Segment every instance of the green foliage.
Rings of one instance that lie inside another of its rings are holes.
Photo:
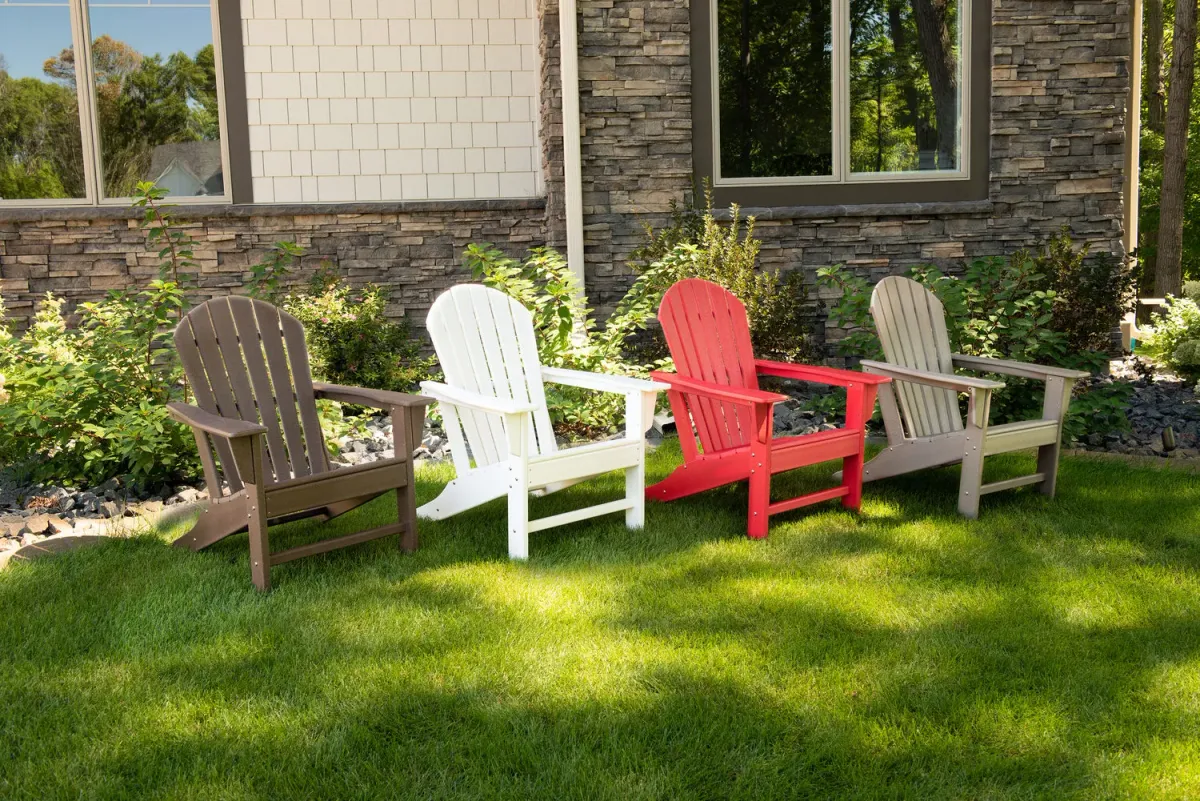
[[[1191,360],[1194,351],[1189,347],[1181,348],[1187,343],[1200,339],[1200,304],[1188,298],[1169,298],[1165,312],[1151,315],[1152,324],[1144,333],[1138,344],[1138,352],[1165,364],[1185,377],[1193,374],[1194,366]]]
[[[168,419],[165,403],[183,398],[182,374],[161,334],[171,317],[178,314],[184,302],[179,286],[169,281],[155,281],[140,292],[115,293],[102,302],[80,304],[78,328],[68,328],[60,299],[47,295],[29,329],[18,337],[0,326],[0,365],[7,397],[0,404],[0,463],[28,470],[34,479],[66,483],[95,484],[115,475],[128,476],[133,482],[148,486],[172,484],[192,477],[198,463],[194,442],[188,430]]]
[[[292,268],[303,253],[303,247],[293,242],[279,241],[274,244],[261,261],[251,267],[251,277],[249,282],[250,296],[273,303],[278,301],[281,283],[291,274]]]
[[[1032,257],[1037,271],[1046,276],[1055,295],[1051,327],[1065,336],[1068,350],[1074,353],[1093,351],[1107,352],[1111,345],[1111,334],[1120,319],[1134,307],[1136,295],[1136,275],[1108,252],[1091,255],[1088,243],[1076,249],[1065,227],[1058,235],[1050,239],[1042,250]]]
[[[281,307],[296,317],[304,326],[313,374],[332,383],[403,392],[414,391],[420,380],[427,378],[434,359],[420,356],[418,342],[412,338],[406,321],[395,322],[384,316],[388,297],[382,288],[369,284],[357,291],[345,283],[332,266],[325,264],[316,274],[306,289],[288,295],[282,300]]]
[[[157,255],[160,260],[159,271],[160,280],[169,280],[181,287],[190,287],[194,280],[194,271],[199,270],[193,253],[197,243],[187,230],[179,227],[173,215],[174,206],[162,204],[167,193],[150,181],[139,181],[134,188],[132,207],[143,210],[138,226],[145,232],[149,244],[160,248]]]
[[[932,291],[944,305],[951,348],[957,353],[1098,371],[1104,364],[1109,331],[1128,301],[1132,280],[1124,269],[1112,259],[1087,260],[1087,249],[1075,250],[1064,232],[1036,255],[1020,251],[1008,259],[996,257],[973,260],[960,275],[950,276],[933,266],[916,266],[908,275]],[[871,289],[867,280],[840,266],[818,269],[819,286],[840,293],[829,309],[830,322],[852,329],[836,346],[840,356],[879,359],[883,356],[869,311]],[[1128,428],[1125,412],[1130,390],[1121,383],[1097,385],[1074,397],[1063,434],[1069,440],[1095,431],[1106,432]],[[1006,388],[992,396],[992,420],[998,423],[1034,418],[1040,411],[1043,393],[1042,383],[1002,375]]]
[[[761,243],[754,237],[755,219],[749,217],[743,226],[740,209],[736,204],[730,207],[730,223],[717,222],[711,206],[711,191],[705,187],[705,210],[673,207],[671,223],[657,233],[646,226],[647,241],[633,255],[630,264],[641,276],[631,291],[632,295],[649,304],[650,316],[654,314],[666,289],[679,280],[695,277],[718,283],[736,296],[745,304],[756,354],[763,358],[793,360],[812,357],[814,353],[804,312],[807,304],[807,290],[799,271],[780,276],[777,272],[760,269],[757,262]],[[643,349],[650,359],[666,357],[666,347],[660,336],[651,346]]]
[[[1182,292],[1182,297],[1191,300],[1200,305],[1200,281],[1188,281],[1183,283]]]
[[[626,338],[645,328],[655,309],[654,297],[661,297],[664,271],[652,270],[639,278],[608,319],[604,329],[598,329],[564,257],[550,248],[534,248],[524,263],[510,257],[488,243],[468,245],[463,260],[481,282],[506,294],[531,310],[540,359],[545,366],[642,377],[648,376],[650,366],[629,361],[625,355]],[[559,428],[575,433],[612,429],[622,421],[624,410],[622,397],[552,384],[545,387],[552,420]]]

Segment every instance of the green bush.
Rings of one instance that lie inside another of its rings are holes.
[[[603,329],[598,329],[564,257],[552,249],[534,248],[524,263],[510,257],[488,243],[468,245],[463,259],[477,279],[517,300],[532,313],[540,361],[547,366],[641,377],[646,377],[653,365],[632,361],[626,356],[625,343],[632,334],[644,330],[656,307],[655,297],[661,298],[663,270],[657,270],[641,276],[613,312]],[[552,421],[559,431],[579,435],[614,429],[623,419],[624,403],[620,396],[549,384],[546,389]]]
[[[789,361],[813,358],[816,354],[804,312],[809,298],[801,273],[794,272],[783,275],[758,267],[760,243],[754,236],[755,220],[747,217],[744,227],[739,208],[736,204],[730,207],[731,219],[728,224],[716,221],[711,205],[711,192],[706,190],[706,206],[703,211],[672,206],[671,224],[658,232],[646,225],[646,242],[631,255],[630,266],[647,280],[646,287],[652,307],[656,310],[663,292],[674,282],[695,276],[725,287],[745,304],[755,351],[759,357]],[[655,358],[666,357],[667,350],[659,332],[645,352]]]
[[[1186,347],[1182,352],[1183,360],[1179,360],[1180,348],[1189,342],[1200,339],[1200,304],[1191,299],[1168,297],[1165,313],[1156,313],[1151,316],[1151,325],[1138,342],[1138,351],[1164,364],[1185,377],[1193,375],[1193,366],[1190,362],[1192,351]]]
[[[1049,288],[1055,293],[1051,328],[1065,336],[1068,351],[1074,353],[1093,351],[1107,353],[1111,347],[1111,335],[1124,315],[1135,307],[1137,277],[1127,265],[1106,252],[1092,255],[1087,244],[1075,249],[1065,227],[1058,236],[1052,237],[1042,249],[1032,257],[1037,271],[1049,279]]]
[[[172,281],[154,281],[145,291],[114,294],[104,301],[79,305],[80,326],[70,330],[62,312],[62,301],[48,294],[28,331],[16,337],[0,324],[0,365],[6,397],[0,400],[0,463],[27,473],[32,480],[91,485],[113,476],[125,476],[138,486],[159,487],[194,478],[198,463],[194,441],[187,429],[168,419],[165,403],[184,398],[182,374],[161,333],[183,306],[182,292]]]
[[[1062,298],[1053,287],[1060,277],[1089,272],[1089,289],[1079,290],[1080,296],[1089,297],[1095,307],[1119,294],[1120,281],[1106,282],[1062,251],[1062,240],[1038,257],[1022,251],[1007,259],[996,257],[973,260],[960,275],[950,276],[930,265],[911,268],[909,276],[931,290],[945,307],[951,349],[958,353],[1098,371],[1106,359],[1103,349],[1074,350],[1071,342],[1099,338],[1104,327],[1084,321],[1080,315],[1059,313]],[[871,289],[868,281],[838,265],[817,270],[819,285],[841,293],[829,310],[830,321],[851,330],[836,346],[841,356],[876,359],[883,356],[869,311]],[[1063,437],[1068,440],[1092,433],[1128,429],[1125,407],[1132,390],[1122,382],[1092,387],[1073,398]],[[1006,389],[993,395],[991,421],[998,423],[1034,418],[1041,412],[1043,383],[1007,376],[995,376],[1006,384]],[[1059,270],[1053,277],[1042,271],[1047,263]]]
[[[387,296],[383,289],[372,284],[356,291],[344,282],[331,265],[325,264],[317,272],[306,289],[288,294],[281,301],[282,308],[293,315],[303,324],[313,372],[318,378],[332,383],[403,392],[415,391],[420,381],[428,378],[435,359],[421,356],[419,342],[413,338],[406,321],[394,322],[385,316]]]
[[[1179,373],[1192,380],[1200,379],[1200,339],[1192,339],[1184,342],[1177,346],[1172,354],[1172,361]]]
[[[1183,283],[1182,292],[1182,297],[1190,300],[1200,305],[1200,281],[1187,281]]]

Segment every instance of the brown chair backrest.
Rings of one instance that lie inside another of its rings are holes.
[[[232,296],[210,300],[189,311],[177,326],[173,337],[196,404],[207,412],[262,424],[267,427],[264,472],[267,484],[330,470],[317,412],[303,328],[296,318],[263,301]],[[220,438],[201,437],[198,443],[211,497],[217,497],[221,475],[235,493],[243,486],[228,443]],[[220,475],[213,459],[212,446],[219,457]]]

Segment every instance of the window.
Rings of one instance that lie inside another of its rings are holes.
[[[990,9],[986,0],[699,0],[693,3],[693,51],[697,177],[711,179],[719,203],[734,201],[755,205],[796,205],[981,199],[986,196]]]
[[[227,158],[222,142],[221,83],[217,49],[215,0],[0,0],[0,205],[36,205],[79,203],[126,203],[139,181],[154,181],[178,200],[189,199],[226,200],[225,169]]]

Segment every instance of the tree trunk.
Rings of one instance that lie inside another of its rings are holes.
[[[1182,286],[1182,243],[1189,116],[1195,71],[1197,0],[1177,0],[1176,4],[1164,145],[1163,180],[1160,197],[1160,218],[1155,287],[1157,295],[1180,294]]]
[[[956,141],[957,125],[959,115],[957,86],[958,72],[946,19],[946,0],[913,0],[913,7],[919,42],[928,72],[934,103],[937,123],[938,169],[955,169],[957,165]]]
[[[1161,135],[1164,129],[1166,96],[1163,77],[1164,39],[1164,25],[1163,0],[1145,0],[1144,13],[1145,90],[1148,108],[1145,124],[1148,129]]]

